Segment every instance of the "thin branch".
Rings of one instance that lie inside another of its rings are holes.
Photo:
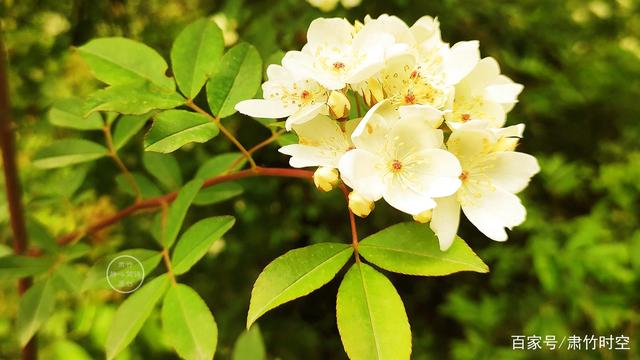
[[[136,182],[133,176],[124,164],[118,154],[113,143],[113,140],[110,125],[106,123],[103,131],[105,135],[106,142],[108,147],[109,155],[114,161],[122,173],[129,183],[136,196],[136,201],[140,201],[142,199],[142,195],[141,191]]]
[[[347,207],[349,218],[351,228],[352,242],[352,246],[354,249],[354,253],[356,262],[360,263],[359,250],[358,252],[359,244],[358,236],[357,232],[355,216],[349,207],[348,203],[349,201],[349,191],[347,187],[342,182],[339,187],[343,192],[345,196],[347,203]]]
[[[144,209],[155,208],[160,206],[164,203],[169,203],[176,199],[177,192],[172,192],[161,196],[140,201],[135,203],[115,214],[88,226],[82,230],[70,233],[58,238],[57,242],[62,245],[67,244],[81,237],[95,233],[118,222],[122,219]],[[231,174],[223,175],[211,178],[204,182],[203,188],[209,187],[217,184],[249,177],[262,176],[303,178],[308,179],[313,178],[313,172],[307,170],[284,168],[269,168],[255,167],[257,168],[247,169]]]
[[[13,237],[13,245],[14,253],[18,255],[25,254],[27,250],[28,244],[24,215],[21,197],[21,191],[16,161],[15,142],[13,131],[13,122],[11,116],[7,67],[6,51],[4,45],[2,33],[0,33],[0,146],[2,149],[3,166],[7,200],[9,209],[10,221]],[[37,359],[37,342],[35,334],[23,349],[21,356],[23,360],[33,360]],[[23,278],[18,281],[18,291],[21,296],[31,285],[31,278]]]
[[[252,155],[257,151],[266,146],[272,143],[278,139],[285,131],[280,129],[279,131],[275,132],[268,138],[252,147],[252,148],[248,149],[248,153]],[[226,173],[229,173],[235,169],[246,156],[241,156],[232,163],[227,170]]]
[[[217,116],[215,117],[210,114],[201,108],[191,100],[187,100],[186,105],[195,111],[205,116],[215,123],[221,132],[241,151],[246,158],[250,164],[251,168],[258,168],[252,156],[247,150],[239,141],[221,122],[220,118]]]

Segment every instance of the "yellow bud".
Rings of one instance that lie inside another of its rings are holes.
[[[427,223],[431,221],[432,215],[432,210],[428,210],[426,211],[425,211],[415,215],[413,215],[413,219],[417,222],[422,223]]]
[[[340,119],[348,117],[351,106],[350,102],[346,95],[339,91],[332,91],[328,99],[327,103],[329,107],[331,115],[335,117],[336,119]]]
[[[367,105],[371,107],[383,99],[384,99],[384,95],[382,87],[379,81],[375,79],[371,79],[367,82],[368,84],[369,90],[371,95],[370,100],[370,101]]]
[[[368,216],[374,208],[375,206],[374,202],[366,198],[360,194],[354,191],[353,191],[348,195],[349,201],[349,209],[356,215],[362,218],[364,218]]]
[[[327,167],[319,167],[315,172],[313,177],[315,185],[319,190],[327,192],[332,190],[339,182],[339,175],[337,170],[333,168]]]

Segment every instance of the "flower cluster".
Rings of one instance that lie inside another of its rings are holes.
[[[281,147],[280,152],[291,156],[290,163],[293,167],[318,167],[314,181],[321,190],[329,191],[341,180],[353,190],[349,196],[349,206],[357,216],[366,217],[374,207],[374,202],[383,199],[394,208],[411,215],[417,221],[429,224],[439,239],[441,249],[446,250],[452,243],[457,232],[461,210],[480,231],[493,240],[507,240],[506,230],[524,222],[526,211],[516,194],[526,187],[531,177],[540,170],[534,156],[514,151],[524,129],[524,124],[505,127],[506,114],[513,108],[523,87],[502,74],[496,61],[492,57],[480,58],[479,41],[463,41],[451,45],[442,41],[438,20],[425,15],[410,27],[395,16],[383,15],[352,24],[342,18],[315,19],[308,29],[306,45],[299,51],[290,51],[284,57],[281,65],[270,65],[267,70],[268,80],[263,85],[263,98],[244,101],[237,105],[237,110],[250,116],[266,118],[286,118],[285,128],[297,134],[300,143]],[[360,118],[360,110],[367,112]]]

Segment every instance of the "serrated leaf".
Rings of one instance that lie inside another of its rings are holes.
[[[84,100],[79,98],[74,97],[57,101],[49,111],[48,116],[50,122],[54,125],[61,127],[70,128],[80,130],[102,130],[104,126],[103,120],[99,114],[93,113],[86,117],[84,115],[86,114]]]
[[[162,195],[161,191],[148,177],[143,174],[132,172],[131,174],[136,182],[137,186],[141,193],[143,199],[155,197]],[[132,186],[123,173],[116,176],[116,183],[119,189],[125,193],[132,196],[136,196],[135,192],[132,188]]]
[[[150,82],[160,87],[172,90],[176,87],[173,80],[165,76],[168,66],[164,59],[153,49],[146,45],[129,39],[117,37],[95,39],[78,48],[79,53],[91,68],[96,78],[110,85],[119,85],[141,80]]]
[[[214,242],[222,237],[235,223],[235,219],[231,216],[220,216],[203,219],[199,221],[186,230],[177,243],[172,255],[171,262],[173,266],[174,273],[178,275],[186,273],[189,269],[203,257]]]
[[[82,286],[82,290],[85,290],[101,288],[110,288],[106,273],[108,265],[115,259],[124,255],[133,257],[139,261],[142,265],[144,270],[144,274],[148,275],[157,267],[162,257],[160,252],[154,250],[142,249],[129,249],[113,254],[111,254],[97,261],[88,271]]]
[[[217,135],[219,130],[215,124],[206,117],[197,113],[181,110],[169,110],[156,115],[153,125],[145,137],[144,145],[146,151],[151,151],[165,153],[173,152],[184,145],[191,142],[204,143]]]
[[[134,115],[142,115],[157,110],[171,109],[184,104],[185,100],[177,92],[158,87],[148,82],[136,82],[117,85],[113,85],[95,92],[88,97],[87,115],[97,111],[106,111]]]
[[[168,190],[173,190],[180,187],[183,181],[179,165],[174,156],[170,154],[164,154],[149,152],[145,152],[143,155],[143,164],[146,170],[163,186]]]
[[[194,179],[188,183],[181,189],[176,198],[169,208],[165,225],[162,236],[162,244],[165,249],[169,249],[175,241],[182,226],[185,216],[195,197],[203,184],[202,180]]]
[[[344,277],[338,291],[336,311],[338,328],[344,348],[351,360],[382,360],[386,359],[401,360],[410,358],[411,350],[411,332],[404,306],[400,297],[391,283],[385,276],[366,264],[362,263],[355,263]]]
[[[386,270],[406,274],[428,276],[440,276],[462,271],[472,271],[484,273],[489,271],[487,266],[468,246],[461,238],[457,237],[449,249],[444,252],[440,250],[438,241],[433,232],[424,224],[412,223],[400,223],[387,228],[360,241],[359,246],[359,253],[370,262]]]
[[[190,287],[182,284],[178,284],[170,288],[165,297],[161,313],[164,332],[168,340],[179,355],[183,358],[189,360],[208,360],[213,358],[216,348],[218,331],[216,322],[207,305],[197,293]]]
[[[24,347],[38,330],[45,321],[50,317],[54,310],[55,300],[55,294],[51,280],[45,280],[35,284],[24,293],[20,301],[16,326],[17,337],[21,346]]]
[[[9,256],[0,257],[0,279],[14,279],[36,275],[47,271],[53,264],[53,260],[47,257],[35,257],[15,255],[7,255]]]
[[[105,346],[108,360],[115,358],[124,348],[128,346],[138,333],[153,310],[158,301],[162,298],[169,284],[168,278],[165,274],[156,278],[136,291],[123,302],[118,309],[115,315],[108,334]]]
[[[207,84],[207,98],[212,113],[221,118],[229,116],[236,112],[235,105],[240,101],[252,98],[255,94],[259,87],[262,79],[262,62],[259,53],[253,46],[246,43],[240,43],[229,50],[222,58],[219,64]]]
[[[179,87],[185,96],[192,99],[198,94],[207,80],[214,70],[221,55],[224,49],[224,44],[222,32],[212,20],[208,19],[200,19],[190,24],[179,34],[174,43],[171,50],[171,59],[173,72]]]
[[[119,118],[115,126],[113,134],[113,144],[116,150],[120,149],[137,133],[144,127],[146,123],[150,116],[150,114],[145,114],[143,115],[124,115]]]
[[[194,178],[206,179],[225,174],[229,169],[232,172],[242,167],[247,160],[242,159],[243,155],[237,152],[229,153],[218,155],[204,162],[199,168]],[[231,167],[238,159],[241,159],[235,167],[233,170]]]
[[[45,169],[55,168],[77,164],[95,160],[108,155],[108,149],[102,145],[83,139],[65,139],[54,143],[38,151],[33,162],[34,166]]]
[[[266,357],[266,351],[261,332],[258,325],[254,324],[250,329],[243,332],[236,341],[233,349],[232,360],[264,360]]]
[[[200,206],[209,205],[225,201],[239,195],[243,193],[244,190],[242,186],[236,183],[228,182],[230,183],[223,183],[204,188],[200,191],[194,200],[192,204]]]
[[[247,328],[266,312],[280,305],[308,294],[329,282],[345,264],[353,252],[353,248],[347,244],[327,243],[322,243],[292,250],[277,258],[266,267],[259,276],[254,285],[252,292],[247,319]]]

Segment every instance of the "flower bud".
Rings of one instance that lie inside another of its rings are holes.
[[[377,103],[384,98],[384,95],[382,87],[379,81],[375,79],[368,79],[366,83],[365,87],[363,91],[363,97],[366,104],[371,107]]]
[[[431,221],[432,215],[432,210],[427,210],[415,215],[413,215],[413,219],[417,222],[422,223],[427,223]]]
[[[332,168],[328,167],[319,167],[315,172],[313,177],[316,187],[320,190],[326,192],[330,191],[338,184],[339,180],[339,175],[337,169]]]
[[[356,215],[362,218],[367,217],[375,207],[374,202],[366,198],[356,191],[352,191],[348,196],[349,200],[349,209]]]
[[[351,105],[349,100],[345,94],[339,91],[332,91],[328,99],[327,103],[329,107],[331,115],[338,119],[346,118],[349,114],[350,109]]]

